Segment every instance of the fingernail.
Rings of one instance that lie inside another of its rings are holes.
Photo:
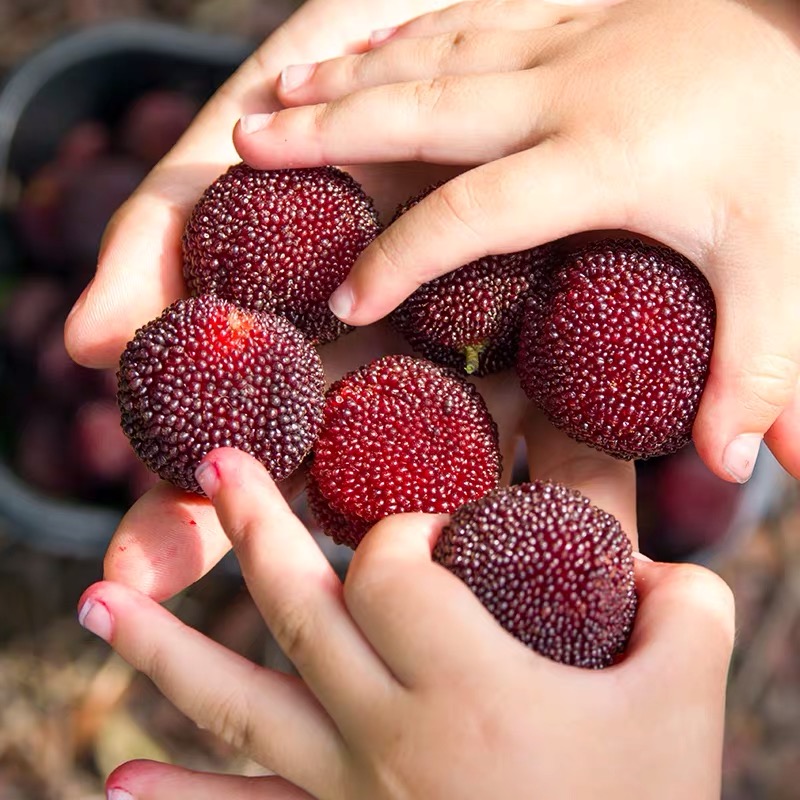
[[[723,468],[737,483],[746,483],[752,475],[762,440],[762,436],[758,434],[741,434],[728,444],[723,455]]]
[[[283,90],[288,92],[297,88],[309,80],[317,65],[314,63],[289,65],[281,71],[280,82]]]
[[[207,461],[202,461],[195,471],[195,478],[203,491],[212,501],[219,488],[220,480],[219,468],[215,463]]]
[[[642,553],[637,551],[632,551],[632,557],[637,560],[643,562],[648,563],[652,563],[653,561],[652,559]]]
[[[378,45],[386,41],[390,38],[397,32],[398,28],[397,26],[393,27],[389,27],[375,30],[370,34],[369,43],[372,47]]]
[[[90,598],[87,599],[79,610],[78,619],[80,625],[87,630],[105,641],[110,643],[113,627],[113,621],[110,613],[108,609],[102,602]]]
[[[134,796],[126,790],[119,788],[112,788],[107,790],[106,795],[107,800],[135,800]]]
[[[274,116],[274,112],[270,113],[261,113],[246,115],[242,116],[239,121],[240,128],[244,134],[252,134],[260,131],[266,128]]]
[[[332,312],[337,318],[342,319],[346,318],[352,311],[354,304],[354,298],[353,293],[349,286],[345,285],[341,285],[334,291],[329,300],[329,307]]]

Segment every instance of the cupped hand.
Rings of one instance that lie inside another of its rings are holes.
[[[145,672],[182,711],[281,777],[249,778],[201,774],[153,762],[131,762],[114,771],[106,785],[141,800],[193,798],[341,800],[452,797],[519,797],[718,798],[725,680],[733,637],[732,598],[720,579],[696,567],[637,563],[638,616],[625,659],[601,672],[559,665],[535,654],[505,632],[458,579],[431,561],[431,549],[444,520],[432,515],[399,515],[380,522],[361,543],[343,584],[260,465],[237,450],[216,450],[206,457],[201,480],[234,547],[249,588],[268,626],[299,672],[296,678],[258,667],[180,623],[152,599],[118,583],[97,583],[82,597],[81,620],[139,670]],[[533,473],[571,481],[619,517],[628,531],[634,523],[633,471],[607,470],[608,457],[568,443],[557,461],[542,459],[532,464]],[[545,453],[558,452],[558,433],[542,423]]]
[[[127,203],[116,213],[104,237],[95,278],[81,296],[67,322],[65,333],[68,350],[77,361],[90,367],[112,367],[138,327],[157,317],[166,306],[186,293],[182,274],[181,235],[192,208],[206,187],[239,158],[230,139],[235,122],[245,113],[281,107],[274,83],[285,63],[338,55],[365,49],[370,30],[387,28],[417,13],[444,5],[443,0],[405,0],[401,6],[392,0],[310,0],[285,25],[272,35],[209,102],[178,144],[154,169]],[[204,575],[231,548],[208,502],[163,484],[143,497],[123,520],[107,551],[105,574],[108,579],[122,581],[163,600]],[[366,165],[350,169],[385,214],[429,183],[453,174],[452,168],[443,172],[426,164]],[[376,326],[349,335],[320,349],[329,381],[385,353],[404,352],[408,348],[384,326]],[[517,389],[487,380],[482,387],[501,426],[504,448],[510,455],[526,402]],[[283,489],[291,495],[303,484],[300,477]]]
[[[137,328],[155,317],[174,300],[185,295],[181,259],[181,237],[188,215],[206,187],[232,164],[240,160],[230,139],[234,124],[245,113],[279,108],[281,103],[273,87],[282,67],[289,61],[335,56],[365,48],[370,30],[406,19],[412,14],[442,6],[442,0],[408,0],[402,10],[388,0],[311,0],[264,42],[205,106],[183,137],[114,216],[104,236],[95,277],[79,299],[66,323],[65,337],[68,350],[76,361],[90,367],[113,367]],[[405,197],[405,188],[418,186],[421,179],[414,169],[364,167],[355,174],[380,201],[384,210]]]
[[[624,229],[655,239],[686,255],[707,275],[717,299],[718,321],[710,374],[694,429],[696,447],[712,471],[728,480],[747,481],[763,436],[787,470],[800,477],[800,274],[797,243],[800,231],[800,165],[795,154],[800,131],[800,13],[796,4],[718,0],[643,0],[582,6],[511,0],[504,2],[466,2],[423,16],[374,38],[372,50],[319,63],[289,65],[276,88],[287,111],[246,117],[235,133],[237,150],[256,167],[411,160],[474,166],[426,198],[374,241],[332,298],[331,307],[345,321],[361,326],[384,316],[422,283],[485,254],[518,250],[581,231]]]

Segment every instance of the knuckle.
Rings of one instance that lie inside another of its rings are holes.
[[[391,274],[396,275],[402,275],[405,271],[404,262],[402,257],[403,249],[401,245],[395,241],[395,237],[388,233],[375,239],[372,246],[374,247],[380,259]]]
[[[269,626],[274,637],[289,660],[299,667],[306,659],[308,654],[313,651],[315,636],[315,626],[313,616],[310,612],[308,603],[304,602],[293,596],[291,600],[287,600],[277,605],[269,619]]]
[[[311,111],[312,115],[311,122],[311,127],[319,136],[324,135],[331,126],[335,120],[335,116],[338,110],[338,104],[335,102],[331,103],[323,103],[312,107]]]
[[[255,747],[256,729],[251,711],[250,705],[239,690],[235,689],[224,695],[202,698],[199,704],[199,710],[195,720],[199,727],[209,730],[237,750],[246,753],[254,753]]]
[[[382,54],[380,50],[374,50],[365,54],[351,57],[343,60],[342,69],[344,81],[344,85],[351,86],[359,86],[369,79],[373,71],[376,59]]]
[[[751,364],[744,367],[741,376],[741,382],[749,398],[744,400],[747,407],[752,410],[765,407],[771,412],[779,412],[789,404],[796,389],[800,366],[796,359],[781,355],[762,355]]]
[[[447,182],[435,193],[440,201],[446,214],[471,235],[480,240],[484,239],[481,233],[483,227],[481,223],[485,216],[480,199],[473,189],[471,181],[464,177],[457,177]]]
[[[413,86],[412,93],[412,101],[416,107],[430,113],[436,113],[442,103],[445,94],[451,84],[451,79],[438,77],[416,82]]]

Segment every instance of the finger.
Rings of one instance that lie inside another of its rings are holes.
[[[635,551],[638,547],[638,537],[636,513],[636,476],[634,462],[620,460],[575,441],[554,427],[539,410],[531,406],[524,420],[524,432],[528,453],[530,475],[532,480],[550,480],[564,484],[583,493],[597,506],[616,518],[632,543]]]
[[[767,433],[765,439],[770,449],[781,464],[793,477],[800,480],[800,382],[799,380],[791,403],[786,407]]]
[[[636,561],[639,607],[624,666],[629,661],[632,672],[649,679],[656,670],[663,676],[671,675],[679,682],[687,675],[695,675],[701,683],[719,684],[719,689],[724,691],[724,677],[728,668],[735,634],[733,594],[722,579],[707,569],[692,564],[661,564]],[[665,662],[670,665],[669,670],[664,669]]]
[[[330,306],[339,317],[355,325],[366,325],[388,314],[422,284],[488,254],[513,252],[536,246],[582,230],[623,227],[626,203],[625,190],[603,178],[593,157],[554,138],[526,151],[477,167],[447,182],[405,213],[372,242],[355,263],[349,275],[331,297]]]
[[[396,23],[397,12],[388,5],[386,9],[373,9],[369,3],[354,9],[350,0],[328,0],[307,3],[259,48],[205,106],[181,140],[114,217],[103,244],[94,281],[80,299],[66,325],[65,336],[69,353],[80,363],[93,367],[112,367],[138,327],[157,316],[164,307],[183,294],[180,257],[180,236],[187,216],[206,187],[239,158],[231,143],[231,129],[242,115],[277,109],[281,105],[273,90],[264,87],[273,87],[281,69],[289,63],[339,56],[376,24]]]
[[[692,778],[691,785],[706,785],[719,796],[719,765],[722,759],[727,675],[734,640],[734,607],[732,593],[716,575],[697,566],[647,563],[636,561],[638,604],[632,635],[623,660],[608,670],[606,676],[617,687],[625,686],[625,701],[644,715],[664,720],[663,734],[685,751],[686,759],[680,763],[693,763],[702,770]],[[670,707],[680,708],[680,714],[663,714]]]
[[[277,776],[246,777],[198,772],[149,760],[137,760],[123,764],[112,772],[106,780],[106,792],[108,800],[181,800],[276,800],[313,800],[311,795]]]
[[[230,549],[230,543],[219,523],[212,505],[205,498],[185,492],[167,483],[161,483],[140,498],[123,517],[109,544],[104,561],[104,579],[127,585],[159,601],[163,601],[186,588],[208,572]]]
[[[498,3],[485,0],[474,0],[455,4],[446,8],[419,16],[392,31],[376,31],[370,41],[376,45],[399,38],[428,37],[458,31],[471,31],[503,28],[517,30],[527,30],[544,28],[568,22],[594,9],[591,5],[586,8],[565,7],[538,0],[509,0],[498,7]]]
[[[163,481],[142,496],[123,517],[108,546],[104,561],[104,578],[130,586],[160,602],[180,592],[209,572],[230,549],[230,543],[210,502],[201,496],[183,491]],[[281,490],[288,499],[297,496],[304,486],[304,470],[299,470],[281,484]]]
[[[197,473],[198,481],[212,500],[221,523],[231,540],[252,596],[279,645],[298,670],[320,701],[339,723],[355,718],[354,709],[368,709],[371,714],[380,702],[399,688],[394,678],[359,630],[344,605],[340,580],[312,537],[286,504],[265,469],[255,459],[236,450],[223,448],[213,451],[205,457]]]
[[[261,668],[188,627],[152,600],[120,584],[105,582],[90,587],[81,598],[79,618],[82,625],[111,644],[119,655],[153,680],[165,696],[201,727],[210,730],[232,746],[290,780],[312,791],[320,786],[321,772],[333,769],[339,762],[341,741],[333,723],[304,684],[295,677]]]
[[[793,400],[800,376],[800,301],[800,278],[793,260],[780,271],[778,280],[768,282],[748,258],[751,251],[737,247],[732,252],[728,247],[717,256],[720,263],[709,270],[710,282],[716,298],[717,320],[710,371],[693,429],[693,436],[699,455],[720,478],[745,483],[751,476],[763,437]],[[762,248],[758,263],[768,263],[777,271],[787,258],[784,253],[772,253]]]
[[[554,30],[549,30],[533,37],[530,32],[492,31],[477,33],[451,33],[428,38],[400,39],[360,55],[350,55],[312,65],[293,65],[282,71],[277,90],[285,105],[294,106],[328,102],[360,90],[372,87],[431,79],[442,76],[458,76],[508,72],[529,69],[546,59],[548,42],[556,38]]]
[[[386,518],[373,527],[356,550],[345,581],[345,597],[349,611],[365,635],[401,682],[409,688],[469,683],[470,675],[484,675],[496,669],[502,660],[519,656],[519,644],[501,628],[472,592],[454,575],[431,561],[431,550],[448,517],[423,514],[400,514]]]
[[[539,73],[535,72],[447,77],[363,89],[327,104],[289,108],[267,117],[243,118],[234,130],[234,142],[241,157],[255,168],[269,169],[281,166],[306,167],[328,164],[361,164],[375,162],[418,161],[442,164],[470,165],[501,157],[533,144],[550,126],[550,114],[544,100],[547,95],[540,84]]]

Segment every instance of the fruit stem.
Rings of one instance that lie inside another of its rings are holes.
[[[481,355],[485,348],[485,343],[481,343],[476,345],[466,345],[463,350],[466,362],[465,367],[465,372],[470,375],[477,371],[479,367],[479,360]]]

